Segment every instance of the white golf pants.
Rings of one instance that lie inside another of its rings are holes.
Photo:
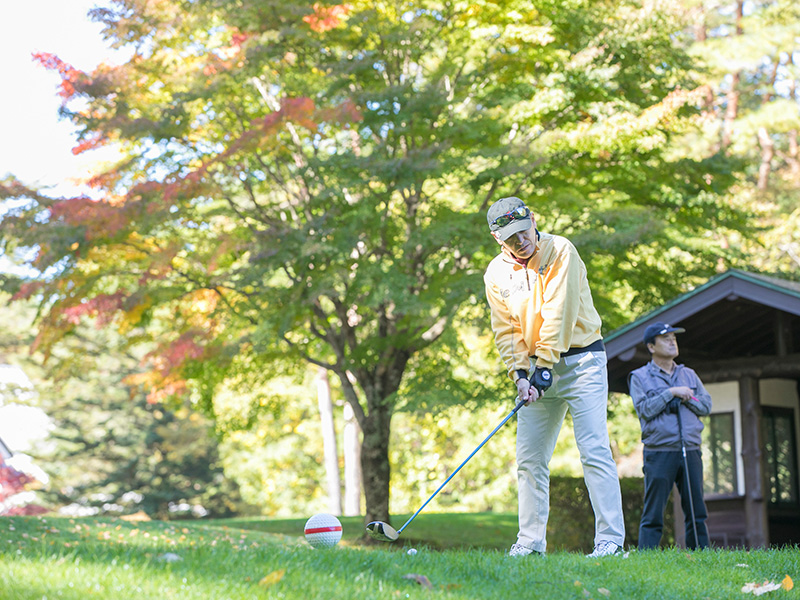
[[[607,406],[608,386],[606,352],[586,352],[562,358],[553,369],[554,383],[539,400],[518,410],[517,449],[519,517],[518,542],[539,552],[546,551],[546,532],[549,510],[549,465],[566,412],[570,411],[573,422],[576,444],[580,454],[585,480],[595,517],[595,530],[594,543],[607,540],[622,546],[625,535],[619,479],[610,448],[607,426]]]

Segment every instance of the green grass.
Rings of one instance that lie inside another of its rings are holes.
[[[752,596],[740,592],[745,583],[800,579],[800,551],[793,549],[758,551],[680,551],[630,552],[625,556],[589,559],[579,553],[557,552],[541,557],[508,558],[502,552],[513,538],[513,515],[422,515],[409,528],[405,544],[357,545],[356,539],[364,529],[361,519],[342,518],[345,536],[341,545],[329,550],[314,550],[307,545],[301,533],[305,520],[239,520],[204,522],[154,522],[134,523],[113,519],[84,519],[21,517],[0,518],[0,597],[4,600],[81,599],[198,599],[206,600],[280,598],[306,600],[399,598],[486,599],[506,598],[589,599],[744,599]],[[767,594],[769,599],[800,598],[800,589],[788,591],[780,590]],[[456,548],[447,548],[448,532],[457,539]],[[412,539],[419,553],[413,556],[406,553]],[[172,562],[164,559],[168,552],[181,558]],[[471,538],[482,547],[465,547]],[[430,589],[417,581],[430,581]]]
[[[462,514],[420,513],[402,534],[396,545],[403,546],[424,545],[432,549],[462,549],[473,548],[501,550],[507,549],[516,538],[518,523],[517,514],[476,513]],[[286,535],[302,535],[306,519],[274,519],[252,518],[250,519],[229,519],[222,521],[206,521],[206,523]],[[358,544],[365,531],[363,517],[340,517],[343,529],[342,544]],[[398,529],[410,518],[412,514],[392,516],[392,525]]]

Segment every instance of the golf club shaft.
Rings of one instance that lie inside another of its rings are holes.
[[[414,514],[410,517],[402,527],[396,531],[399,535],[425,507],[445,486],[459,471],[489,440],[513,415],[517,413],[520,408],[525,405],[525,400],[520,400],[515,407],[502,421],[461,464],[455,470],[439,487]]]
[[[680,442],[681,440],[681,450],[683,458],[687,491],[689,498],[689,503],[694,536],[695,548],[699,547],[699,540],[697,530],[694,506],[693,501],[693,492],[691,482],[691,478],[689,472],[689,468],[682,428],[682,422],[679,410],[680,410],[680,406],[677,414]]]

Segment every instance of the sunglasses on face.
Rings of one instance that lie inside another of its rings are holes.
[[[521,220],[529,217],[531,211],[525,206],[520,206],[507,213],[496,218],[491,224],[499,227],[503,227],[517,220]]]

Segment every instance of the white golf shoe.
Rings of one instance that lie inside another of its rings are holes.
[[[514,543],[508,552],[508,556],[516,557],[519,556],[525,556],[533,554],[538,555],[543,554],[530,548],[518,543]]]
[[[620,553],[622,549],[618,544],[607,540],[604,540],[597,543],[593,552],[587,555],[588,558],[594,558],[613,555]]]

